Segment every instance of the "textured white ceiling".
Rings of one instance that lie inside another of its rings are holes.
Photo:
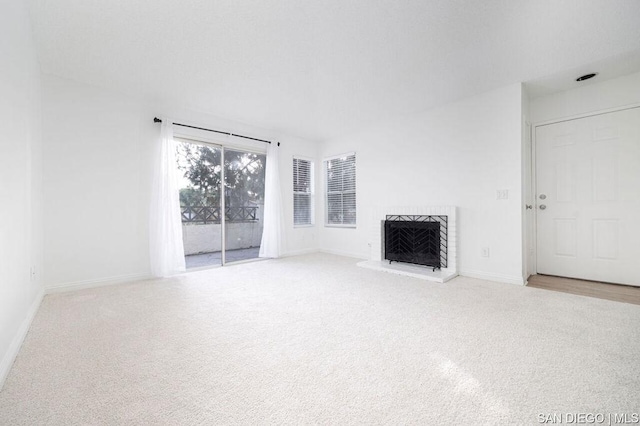
[[[333,137],[385,118],[417,111],[508,84],[537,79],[640,50],[640,0],[223,0],[30,0],[34,31],[43,72],[146,97],[315,140]]]

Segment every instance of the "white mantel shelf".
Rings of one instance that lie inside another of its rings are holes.
[[[420,279],[441,283],[445,283],[458,275],[456,272],[447,269],[437,270],[433,271],[432,267],[423,266],[396,262],[392,263],[385,261],[368,260],[357,263],[357,266],[384,272],[407,276]]]

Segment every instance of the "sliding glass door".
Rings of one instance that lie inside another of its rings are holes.
[[[180,202],[185,259],[187,268],[222,265],[223,253],[222,224],[221,215],[222,147],[208,144],[201,144],[184,140],[178,140],[177,163],[181,175],[180,188]]]
[[[264,182],[266,158],[263,154],[224,148],[219,146],[187,140],[178,139],[177,166],[180,172],[180,198],[184,249],[187,269],[192,268],[223,265],[227,263],[257,258],[259,251],[263,228]]]
[[[263,228],[265,173],[266,155],[244,151],[225,149],[224,154],[225,208],[226,212],[225,229],[225,259],[226,263],[258,258]]]

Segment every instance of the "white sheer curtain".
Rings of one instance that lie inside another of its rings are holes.
[[[260,249],[259,253],[259,257],[278,258],[281,253],[282,210],[281,205],[281,191],[279,173],[279,148],[276,142],[272,142],[268,147],[266,163],[265,178],[265,194],[263,231]]]
[[[162,118],[161,130],[159,143],[156,147],[154,158],[154,171],[150,213],[150,249],[151,271],[154,276],[163,278],[186,270],[185,265],[179,197],[178,170],[176,166],[176,143],[173,138],[173,124],[169,119]]]

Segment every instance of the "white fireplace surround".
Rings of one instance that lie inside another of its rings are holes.
[[[369,260],[361,262],[357,266],[433,281],[444,283],[458,275],[457,262],[457,210],[455,206],[381,206],[373,209],[370,242],[371,251]],[[431,267],[394,262],[390,263],[384,259],[383,226],[387,215],[436,215],[447,216],[447,267],[440,270],[433,271]]]

